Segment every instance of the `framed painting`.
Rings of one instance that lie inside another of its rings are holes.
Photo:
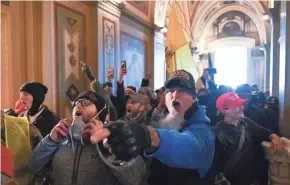
[[[104,59],[103,63],[104,69],[103,68],[104,74],[104,79],[106,79],[106,76],[109,66],[115,66],[116,48],[116,23],[113,21],[105,17],[103,17],[103,59]]]
[[[126,62],[127,69],[128,73],[127,74],[124,78],[124,83],[125,87],[128,86],[132,86],[136,87],[137,90],[139,90],[141,86],[141,81],[143,77],[144,79],[145,69],[145,53],[146,49],[145,46],[145,42],[135,37],[124,32],[121,32],[121,60],[125,60]],[[120,64],[118,64],[118,69],[120,66]]]
[[[148,15],[149,5],[150,2],[148,1],[127,1],[127,2],[136,8],[139,9],[139,10],[147,15]]]
[[[79,62],[81,60],[85,60],[84,52],[85,24],[85,15],[75,10],[65,6],[59,3],[55,2],[54,4],[55,12],[55,38],[56,60],[56,77],[57,81],[56,85],[57,99],[57,111],[58,115],[62,117],[67,116],[71,113],[72,108],[70,100],[67,96],[68,91],[66,90],[71,89],[71,84],[74,84],[75,88],[81,91],[86,88],[85,82],[85,78],[81,71],[81,68]]]

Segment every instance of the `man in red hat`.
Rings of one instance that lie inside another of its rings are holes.
[[[280,137],[275,134],[272,131],[258,125],[250,119],[245,117],[243,112],[244,108],[243,104],[248,100],[242,99],[234,92],[229,92],[220,96],[217,100],[216,104],[218,109],[224,116],[224,120],[218,122],[214,128],[218,141],[216,152],[218,152],[218,160],[217,167],[219,171],[223,173],[226,178],[231,184],[238,185],[250,185],[259,178],[255,157],[264,157],[262,156],[256,156],[255,149],[260,146],[262,141],[271,140],[274,149],[278,152],[284,148]]]

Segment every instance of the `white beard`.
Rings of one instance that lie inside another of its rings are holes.
[[[171,130],[175,129],[176,130],[180,130],[182,127],[185,121],[186,120],[182,117],[181,116],[168,114],[163,120],[161,120],[158,126],[158,127],[162,129]]]

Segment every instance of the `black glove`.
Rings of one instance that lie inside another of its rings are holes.
[[[140,155],[143,150],[151,147],[151,139],[150,134],[148,128],[144,125],[133,123],[127,123],[123,121],[117,121],[115,122],[110,122],[107,128],[110,130],[111,134],[108,138],[108,144],[109,144],[111,148],[113,153],[117,156],[118,159],[123,161],[127,161],[131,159]]]
[[[82,68],[82,71],[86,74],[90,81],[94,81],[95,79],[95,78],[91,69],[87,64],[86,66]]]

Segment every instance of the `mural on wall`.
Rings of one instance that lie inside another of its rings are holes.
[[[115,22],[107,18],[103,17],[103,39],[104,57],[104,76],[107,73],[109,66],[115,66],[115,55],[116,37],[116,27]],[[105,76],[104,77],[105,79]]]
[[[144,13],[147,15],[148,15],[149,5],[149,1],[127,1],[127,2]]]
[[[128,73],[127,74],[124,78],[124,85],[127,86],[133,86],[137,88],[135,89],[139,89],[141,85],[141,81],[143,77],[144,79],[145,69],[144,65],[145,63],[145,45],[144,41],[138,39],[126,33],[122,32],[121,33],[121,60],[126,60],[126,64]],[[120,64],[117,66],[120,67]]]
[[[85,89],[85,80],[84,76],[81,71],[79,63],[80,60],[84,60],[84,34],[85,16],[81,13],[64,6],[58,3],[55,3],[55,16],[56,50],[56,55],[57,85],[56,89],[58,93],[57,103],[58,101],[57,111],[61,117],[70,115],[72,107],[69,99],[66,94],[67,91],[73,83],[75,87],[81,91]]]

